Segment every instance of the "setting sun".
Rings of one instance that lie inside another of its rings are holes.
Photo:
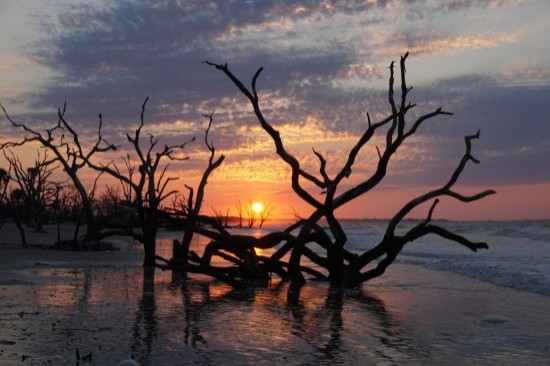
[[[256,213],[260,213],[264,210],[264,206],[263,204],[259,202],[256,202],[252,204],[252,210]]]

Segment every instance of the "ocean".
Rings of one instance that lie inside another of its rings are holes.
[[[429,235],[407,245],[397,259],[396,263],[415,265],[428,269],[449,272],[507,288],[550,296],[550,220],[528,220],[524,221],[433,221],[437,225],[442,226],[475,242],[487,242],[489,249],[483,249],[473,252],[460,244],[446,240],[436,235]],[[383,236],[388,222],[384,220],[342,220],[342,226],[348,238],[346,247],[349,251],[360,254],[377,244]],[[279,221],[268,222],[263,229],[233,229],[233,232],[253,235],[259,237],[271,231],[284,230],[288,223]],[[159,253],[167,258],[171,257],[171,239],[180,237],[179,233],[163,232],[158,247]],[[404,220],[396,232],[402,233],[419,223],[415,220]],[[209,240],[205,238],[195,238],[193,249],[202,254],[202,248]],[[322,249],[311,247],[320,254],[324,254]]]
[[[476,242],[486,242],[489,246],[488,250],[480,250],[475,253],[457,243],[446,240],[434,235],[430,235],[407,245],[396,262],[417,265],[425,268],[450,272],[503,287],[550,296],[550,220],[534,220],[532,221],[487,221],[467,222],[445,221],[435,223]],[[348,236],[348,249],[359,253],[370,247],[367,243],[376,243],[382,236],[387,224],[385,221],[366,220],[362,221],[344,221],[343,226]],[[404,231],[416,224],[416,221],[404,221],[401,227]]]
[[[115,365],[132,354],[140,365],[425,365],[550,365],[550,265],[550,221],[478,222],[447,222],[438,223],[475,241],[487,241],[489,249],[474,253],[458,244],[431,235],[409,245],[382,276],[352,290],[332,289],[325,283],[311,282],[301,287],[274,279],[269,285],[237,290],[203,276],[177,274],[170,271],[144,271],[141,267],[141,247],[125,239],[115,243],[122,249],[118,252],[89,254],[1,248],[0,265],[0,365]],[[378,241],[385,228],[385,222],[374,220],[343,221],[348,237],[348,250],[361,252]],[[159,242],[159,254],[169,256],[172,239],[182,234],[163,230]],[[266,228],[245,230],[254,235],[260,235],[283,226],[273,221]],[[75,348],[92,357],[76,364]],[[207,241],[198,237],[193,245],[199,253]],[[403,223],[405,229],[414,221]]]

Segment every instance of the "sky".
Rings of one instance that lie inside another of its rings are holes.
[[[260,127],[244,97],[223,74],[201,62],[225,63],[247,86],[258,67],[264,68],[257,84],[264,116],[280,133],[286,147],[311,174],[318,174],[319,165],[312,148],[326,156],[329,174],[334,174],[345,160],[350,149],[367,126],[367,111],[375,122],[391,113],[387,100],[388,64],[407,52],[407,83],[414,88],[408,96],[415,105],[409,120],[440,107],[455,115],[437,117],[427,123],[395,153],[384,181],[371,192],[340,209],[337,215],[348,218],[388,218],[413,197],[446,183],[464,152],[464,136],[481,131],[481,138],[474,141],[472,153],[481,163],[468,165],[455,188],[461,193],[475,193],[492,187],[498,194],[467,205],[444,198],[434,214],[434,218],[465,220],[550,219],[550,118],[547,111],[550,101],[550,2],[545,0],[357,1],[180,1],[0,0],[0,101],[14,119],[40,129],[56,122],[57,108],[67,102],[67,119],[83,137],[93,137],[102,112],[104,133],[111,141],[128,148],[123,135],[137,128],[142,103],[148,95],[145,130],[159,138],[160,146],[185,142],[195,135],[198,141],[185,147],[189,160],[170,164],[171,175],[179,177],[173,187],[183,190],[183,184],[196,185],[209,154],[202,141],[208,121],[201,115],[215,113],[210,139],[225,161],[209,180],[203,212],[210,215],[214,209],[235,214],[235,201],[259,201],[273,205],[275,216],[305,215],[312,210],[291,191],[289,168],[276,156],[274,145]],[[342,184],[341,191],[368,179],[378,159],[376,146],[382,142],[380,136],[361,153],[350,177]],[[0,137],[5,140],[17,136],[4,117],[0,121]],[[411,216],[425,217],[429,207],[421,207]],[[36,152],[20,149],[17,154],[30,157]],[[322,199],[320,190],[309,187],[313,195]]]

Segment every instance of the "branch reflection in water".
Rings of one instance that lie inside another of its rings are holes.
[[[275,282],[269,285],[236,290],[212,281],[192,279],[181,273],[172,273],[167,286],[168,292],[156,291],[154,271],[143,271],[143,292],[137,308],[133,331],[132,351],[143,365],[150,365],[176,358],[180,361],[209,363],[237,362],[243,364],[253,363],[261,360],[271,362],[341,363],[374,360],[381,356],[394,361],[408,353],[406,342],[399,338],[399,327],[397,319],[387,312],[383,301],[360,290],[345,290],[322,284],[299,285],[282,282]]]
[[[144,267],[143,272],[142,291],[141,298],[137,306],[136,317],[133,327],[133,341],[131,348],[134,356],[143,364],[151,364],[150,358],[153,348],[153,344],[156,340],[158,335],[158,321],[156,317],[155,279],[155,269],[151,267]]]
[[[382,358],[394,363],[409,359],[414,350],[411,342],[401,338],[399,317],[388,311],[384,302],[361,289],[351,290],[331,289],[327,284],[311,283],[301,286],[279,281],[239,290],[235,290],[222,283],[198,276],[188,276],[180,273],[162,272],[135,267],[121,267],[117,269],[110,268],[41,270],[36,272],[37,278],[43,278],[33,287],[22,285],[14,286],[10,294],[20,296],[19,314],[4,319],[6,337],[22,327],[26,329],[24,334],[41,336],[29,336],[15,344],[13,360],[23,353],[34,362],[67,364],[74,359],[75,348],[79,348],[82,355],[93,354],[93,362],[99,364],[113,364],[132,355],[140,365],[207,364],[352,364],[377,362]]]

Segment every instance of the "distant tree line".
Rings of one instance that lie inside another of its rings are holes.
[[[155,266],[157,230],[162,225],[186,228],[182,243],[188,246],[195,232],[189,228],[200,223],[198,219],[204,197],[204,190],[209,176],[224,161],[224,155],[216,156],[216,152],[208,137],[213,121],[213,115],[205,115],[208,119],[208,126],[205,133],[204,143],[210,154],[207,166],[197,189],[186,185],[187,195],[170,187],[170,183],[179,178],[168,175],[169,162],[188,160],[183,149],[196,138],[176,145],[160,147],[158,139],[152,134],[143,139],[145,111],[149,99],[147,97],[142,106],[139,125],[132,134],[125,135],[130,147],[117,161],[104,162],[100,154],[119,151],[121,146],[108,142],[102,133],[103,118],[100,113],[96,137],[87,144],[82,142],[83,138],[66,119],[67,104],[58,110],[56,123],[42,131],[33,128],[26,124],[16,122],[0,104],[5,116],[13,128],[22,132],[24,136],[18,140],[0,142],[6,168],[0,168],[0,224],[10,219],[20,231],[22,246],[28,246],[24,228],[40,231],[45,223],[71,222],[75,223],[75,229],[72,239],[61,241],[59,232],[57,246],[78,250],[96,248],[98,242],[110,236],[121,235],[131,236],[145,245],[144,266]],[[238,199],[239,227],[252,227],[257,223],[261,227],[271,213],[271,207],[257,215],[247,206],[243,206]],[[34,163],[25,165],[17,153],[17,149],[25,145],[38,146],[37,153]],[[115,183],[108,184],[98,190],[98,182],[102,175],[109,175]],[[218,224],[228,227],[229,211],[223,222],[221,213],[213,208]],[[90,174],[90,170],[97,173],[91,184],[86,185],[83,178],[84,173]],[[243,212],[246,212],[247,226],[242,226]]]

